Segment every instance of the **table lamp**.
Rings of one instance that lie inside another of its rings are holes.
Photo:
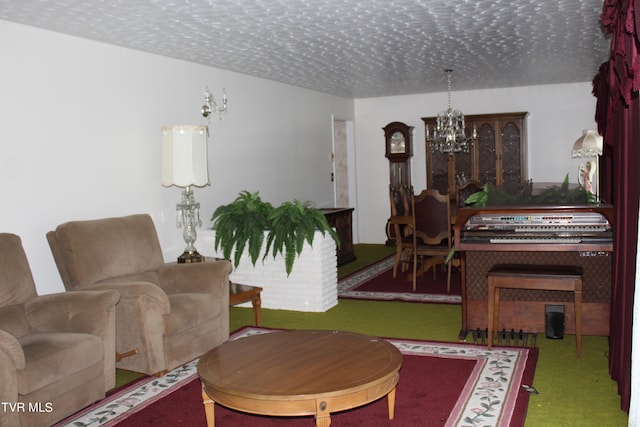
[[[596,177],[596,184],[594,189],[593,182],[594,176],[597,177],[596,171],[598,167],[598,161],[603,151],[603,137],[599,135],[598,130],[583,130],[583,135],[575,141],[572,150],[572,158],[594,158],[596,161],[589,160],[579,166],[578,180],[584,189],[597,197],[599,196],[599,181]]]
[[[177,227],[183,228],[183,237],[187,245],[182,255],[178,256],[178,263],[185,263],[204,262],[204,257],[193,247],[197,237],[196,227],[203,225],[200,216],[200,203],[196,202],[193,194],[192,187],[203,187],[209,185],[207,145],[208,130],[207,126],[191,125],[162,126],[162,185],[166,187],[175,186],[183,188],[181,202],[176,205]]]

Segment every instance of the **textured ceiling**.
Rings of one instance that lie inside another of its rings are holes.
[[[453,90],[477,89],[591,81],[601,63],[607,59],[610,43],[600,30],[599,19],[604,0],[230,0],[0,0],[0,19],[221,68],[332,94],[356,98],[447,91],[445,68],[454,68]]]

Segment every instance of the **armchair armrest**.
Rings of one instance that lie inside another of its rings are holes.
[[[0,402],[18,402],[17,369],[24,369],[25,365],[24,354],[20,345],[14,336],[3,330],[0,330]],[[13,426],[17,426],[21,425],[18,411],[13,412],[9,411],[0,410],[0,425]]]
[[[81,332],[104,336],[107,332],[110,314],[120,298],[119,293],[113,290],[96,291],[78,291],[44,295],[33,298],[25,303],[25,314],[28,322],[35,331],[43,332],[66,331]]]
[[[98,282],[90,286],[83,287],[86,290],[116,290],[120,295],[121,300],[130,299],[144,299],[146,310],[160,311],[160,314],[168,314],[170,311],[170,303],[164,290],[153,283],[149,282],[129,279],[122,277],[123,278],[110,279]]]
[[[24,369],[25,365],[25,359],[23,350],[17,339],[14,336],[3,330],[0,330],[0,351],[4,352],[14,364],[16,369]]]
[[[229,276],[232,270],[230,261],[226,260],[217,260],[198,263],[186,263],[182,264],[174,263],[170,263],[166,264],[159,269],[158,274],[160,281],[160,285],[168,294],[189,292],[202,293],[210,293],[218,296],[221,298],[228,294]]]
[[[165,316],[171,312],[171,304],[165,291],[155,284],[158,279],[156,273],[144,273],[131,276],[104,280],[83,288],[88,290],[107,289],[118,291],[120,295],[120,300],[116,307],[116,350],[117,354],[116,361],[120,368],[148,374],[155,374],[165,369],[164,343],[163,338]]]

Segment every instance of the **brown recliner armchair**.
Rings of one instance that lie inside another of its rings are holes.
[[[14,234],[0,233],[0,403],[0,426],[43,426],[53,424],[105,396],[105,392],[115,386],[115,307],[120,295],[114,291],[63,293],[38,296],[31,271],[20,238]]]
[[[118,355],[116,367],[152,375],[171,370],[198,357],[227,340],[229,335],[229,275],[232,267],[229,261],[215,261],[200,263],[165,263],[153,221],[149,215],[139,214],[124,217],[68,222],[48,233],[47,237],[64,284],[68,291],[95,289],[115,289],[122,296],[117,306],[116,344]]]

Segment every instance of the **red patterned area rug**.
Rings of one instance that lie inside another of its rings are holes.
[[[462,343],[450,343],[395,339],[387,339],[399,348],[404,356],[397,389],[394,420],[388,420],[387,404],[384,398],[359,408],[332,414],[332,426],[385,426],[402,427],[425,426],[524,426],[529,395],[522,385],[531,385],[537,359],[537,349],[496,347],[489,351],[486,347]],[[149,378],[124,389],[56,425],[81,427],[108,426],[130,427],[139,426],[207,426],[196,369],[196,362],[192,362],[160,378]],[[270,427],[274,426],[293,427],[312,426],[314,422],[312,417],[270,417],[241,413],[216,405],[215,413],[217,426]],[[273,331],[265,328],[246,327],[235,332],[231,339]]]
[[[440,266],[436,266],[436,278],[433,277],[433,270],[428,271],[417,279],[416,291],[413,291],[409,272],[398,272],[397,277],[393,278],[392,270],[394,258],[390,257],[352,274],[338,281],[338,298],[372,300],[420,302],[424,303],[461,304],[461,286],[460,269],[452,269],[450,293],[446,289],[446,271],[442,270]]]

